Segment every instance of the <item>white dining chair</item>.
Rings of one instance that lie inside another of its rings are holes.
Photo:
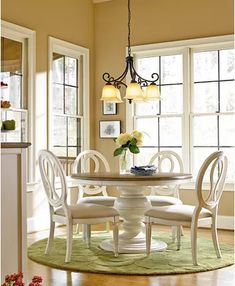
[[[105,172],[110,172],[110,168],[108,163],[104,155],[99,152],[95,150],[87,150],[80,153],[75,160],[73,166],[72,173],[82,172],[80,173],[89,172],[92,167],[94,169],[91,171],[95,173],[100,171],[102,166]],[[115,201],[116,197],[112,197],[107,194],[106,186],[83,185],[78,184],[79,192],[79,202],[94,203],[109,206],[113,206]],[[102,194],[98,196],[97,194]]]
[[[181,239],[180,230],[181,225],[191,227],[191,243],[193,264],[198,266],[197,253],[197,229],[199,224],[211,224],[212,236],[213,242],[217,257],[221,258],[221,252],[219,247],[217,231],[217,214],[219,203],[224,187],[227,169],[227,158],[221,150],[213,153],[205,160],[200,169],[197,177],[196,184],[197,204],[196,206],[188,205],[175,205],[150,208],[145,214],[146,232],[146,251],[149,255],[151,246],[151,227],[152,223],[156,223],[168,225],[173,225],[177,226],[177,249],[180,250]],[[203,194],[203,183],[205,180],[205,173],[209,170],[210,189],[207,195]]]
[[[50,214],[50,231],[45,253],[49,254],[53,242],[55,227],[55,222],[65,224],[66,226],[66,233],[67,237],[65,262],[69,262],[71,258],[72,246],[72,238],[73,234],[72,229],[73,224],[81,224],[85,225],[86,234],[85,237],[87,246],[90,246],[91,225],[101,223],[112,221],[113,225],[114,255],[118,256],[118,229],[119,215],[116,209],[107,206],[88,203],[79,203],[76,205],[68,205],[67,200],[67,187],[66,176],[61,164],[57,157],[51,152],[47,150],[41,150],[39,153],[39,167],[42,180],[49,206]],[[56,182],[56,176],[58,176],[60,180],[60,188],[58,188],[58,182]]]

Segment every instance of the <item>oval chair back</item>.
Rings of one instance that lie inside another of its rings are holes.
[[[99,152],[95,150],[87,150],[85,151],[84,151],[79,154],[74,162],[73,167],[73,173],[80,172],[89,172],[91,163],[94,163],[93,168],[94,166],[93,172],[97,172],[101,170],[100,169],[102,166],[104,168],[106,172],[110,172],[110,168],[108,163],[105,157]],[[105,196],[107,196],[106,187],[104,186],[94,186],[86,185],[84,186],[80,186],[80,197],[83,197],[83,193],[90,195],[95,195],[99,193],[101,193]]]
[[[218,207],[218,204],[222,194],[225,182],[227,170],[228,165],[227,158],[222,151],[216,151],[209,156],[204,162],[199,170],[196,182],[196,188],[197,196],[199,207],[202,207],[212,211],[213,209]],[[203,182],[205,178],[206,173],[209,168],[210,172],[209,174],[210,186],[209,193],[205,198],[203,195]]]
[[[49,204],[52,209],[51,212],[55,208],[63,207],[63,209],[66,209],[67,203],[66,204],[67,196],[67,191],[66,176],[61,164],[59,160],[51,151],[45,150],[40,150],[38,159],[39,161],[39,167],[43,185]],[[59,178],[59,181],[55,180]]]
[[[182,173],[184,171],[182,159],[180,157],[176,152],[169,150],[164,150],[166,151],[161,151],[157,153],[151,158],[149,163],[150,165],[155,164],[157,167],[157,172],[178,172]],[[157,195],[155,194],[164,195],[172,195],[178,198],[179,198],[179,196],[178,192],[179,186],[176,186],[169,185],[165,186],[151,187],[151,195]]]

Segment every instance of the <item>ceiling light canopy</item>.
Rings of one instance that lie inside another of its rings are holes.
[[[128,103],[135,102],[141,102],[155,100],[160,100],[160,95],[159,88],[156,83],[160,76],[156,73],[151,74],[151,80],[144,79],[137,73],[134,67],[133,58],[131,55],[130,34],[131,11],[130,6],[130,0],[126,0],[128,1],[128,55],[126,58],[126,66],[124,71],[119,77],[115,78],[108,73],[107,72],[103,74],[103,79],[106,83],[104,87],[103,87],[101,100],[107,102],[111,102],[120,103],[122,102],[120,90],[123,85],[126,89],[126,93],[124,98],[130,102]],[[131,82],[127,85],[124,81],[128,73],[131,78]]]

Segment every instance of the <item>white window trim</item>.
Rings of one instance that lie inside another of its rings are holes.
[[[28,91],[27,89],[28,95],[28,104],[27,108],[28,112],[28,124],[27,128],[28,132],[27,136],[28,140],[31,144],[31,146],[28,151],[29,152],[28,165],[28,176],[29,174],[28,181],[33,184],[35,181],[36,158],[35,137],[35,100],[34,102],[35,94],[35,85],[36,63],[36,32],[27,28],[2,20],[1,21],[1,36],[14,40],[22,42],[27,39],[28,59]]]
[[[86,48],[64,41],[53,37],[49,37],[49,51],[48,57],[49,61],[48,66],[48,111],[48,146],[51,150],[53,146],[52,143],[53,133],[52,135],[53,125],[53,84],[52,86],[53,79],[52,75],[53,71],[53,52],[60,53],[60,54],[76,58],[83,57],[83,100],[82,98],[83,106],[83,113],[81,123],[82,128],[81,129],[82,137],[81,148],[82,152],[84,150],[90,149],[90,127],[89,104],[89,96],[90,98],[89,91],[89,50]]]
[[[193,86],[191,85],[191,81],[189,76],[192,72],[189,72],[190,66],[191,56],[188,49],[200,51],[204,51],[209,49],[213,50],[217,48],[223,48],[233,47],[234,43],[234,35],[226,35],[224,36],[211,37],[203,38],[193,39],[160,43],[135,46],[132,47],[132,54],[135,59],[146,57],[156,56],[161,55],[164,51],[164,55],[168,54],[172,54],[176,53],[180,51],[184,58],[184,64],[183,68],[184,72],[183,77],[184,84],[183,85],[183,91],[184,95],[183,99],[183,103],[187,110],[184,110],[183,116],[182,129],[182,157],[184,163],[185,171],[192,172],[192,143],[192,129],[190,125],[192,124],[190,110]],[[133,104],[126,103],[126,132],[131,132],[134,127],[134,109]],[[234,191],[234,184],[228,182],[225,187],[225,191]],[[185,189],[195,189],[195,181],[180,188]],[[205,190],[209,187],[205,184]],[[186,136],[187,133],[190,136]],[[127,77],[127,82],[129,79]]]

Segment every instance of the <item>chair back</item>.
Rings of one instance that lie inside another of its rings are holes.
[[[196,189],[199,206],[207,209],[212,210],[217,207],[222,194],[225,182],[227,170],[228,163],[227,158],[222,151],[216,151],[209,156],[204,162],[201,167],[198,174],[196,184]],[[209,193],[205,198],[203,195],[203,182],[207,171],[209,171],[210,185]]]
[[[161,151],[155,154],[150,160],[149,164],[155,164],[157,167],[157,172],[183,172],[183,164],[182,160],[178,154],[177,153],[170,150],[164,150],[166,151]],[[178,194],[179,185],[172,185],[168,184],[170,185],[152,187],[151,190],[151,195],[172,195],[178,198],[179,198],[179,192]]]
[[[42,180],[46,195],[50,206],[54,208],[62,207],[66,206],[67,194],[66,176],[62,166],[59,160],[51,151],[45,150],[39,150],[39,167]],[[59,177],[59,182],[58,180]]]
[[[94,164],[94,171],[95,173],[99,171],[102,164],[104,165],[105,171],[110,172],[110,168],[108,163],[106,159],[100,152],[93,150],[87,150],[80,153],[75,160],[73,166],[73,172],[79,172],[79,165],[81,169],[80,172],[89,172],[90,170],[90,166],[91,160]]]
[[[110,172],[110,168],[108,163],[105,157],[99,152],[95,150],[87,150],[82,152],[77,156],[77,157],[74,163],[73,168],[73,172],[89,172],[91,163],[93,162],[94,166],[93,172],[95,172],[95,173],[99,171],[102,164],[106,172]],[[106,186],[102,186],[84,185],[79,185],[80,195],[82,197],[84,193],[88,195],[96,195],[100,193],[101,193],[105,196],[107,196]]]
[[[178,154],[177,153],[170,150],[164,150],[166,151],[161,151],[155,154],[150,160],[149,164],[153,164],[156,162],[157,167],[159,172],[183,172],[183,164],[182,160]]]

